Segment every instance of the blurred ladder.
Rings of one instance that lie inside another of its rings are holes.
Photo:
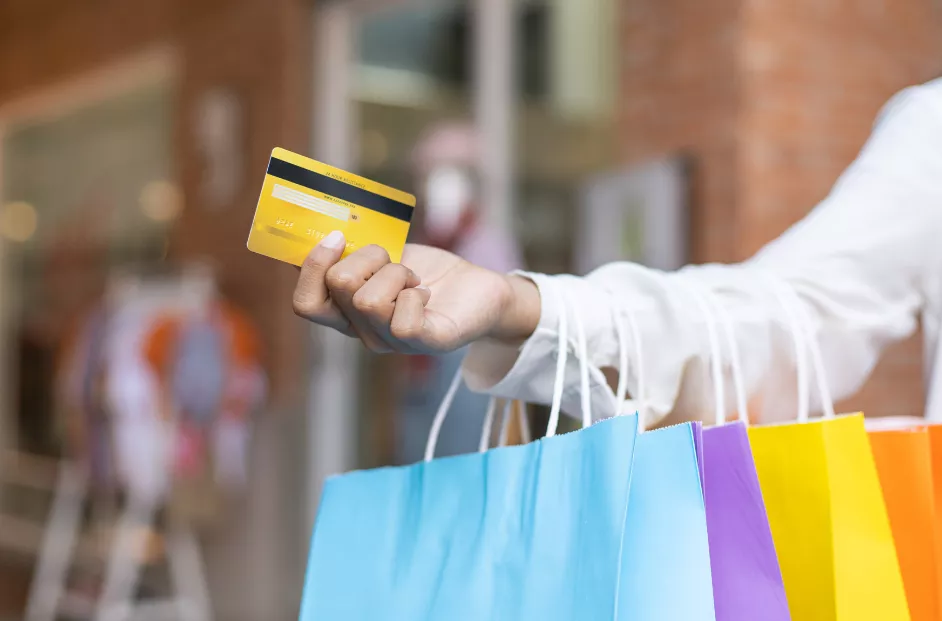
[[[108,556],[101,595],[97,602],[82,595],[66,593],[65,587],[69,568],[76,555],[81,523],[81,514],[88,488],[88,481],[83,471],[74,464],[62,462],[58,467],[52,507],[39,547],[39,553],[26,611],[25,621],[54,621],[60,616],[98,621],[212,621],[210,599],[198,543],[191,528],[175,525],[169,531],[166,555],[175,596],[166,599],[143,602],[134,601],[144,561],[146,541],[140,534],[143,528],[154,526],[158,505],[156,501],[131,497],[119,518]]]

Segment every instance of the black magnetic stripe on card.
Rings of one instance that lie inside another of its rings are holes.
[[[267,170],[267,174],[304,187],[407,222],[411,221],[413,208],[409,205],[369,191],[283,160],[272,157]]]

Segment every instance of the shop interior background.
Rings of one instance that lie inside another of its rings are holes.
[[[245,244],[269,152],[278,145],[420,195],[426,188],[416,157],[459,158],[475,175],[477,222],[529,270],[583,273],[604,262],[624,258],[667,269],[693,262],[743,260],[815,206],[861,146],[880,107],[896,89],[942,75],[942,6],[933,0],[806,2],[763,0],[199,0],[102,0],[95,2],[0,0],[0,619],[101,618],[130,605],[182,619],[296,619],[310,531],[324,477],[346,470],[415,461],[442,388],[436,374],[456,362],[369,356],[357,344],[304,323],[290,309],[296,270],[247,252]],[[923,398],[919,336],[891,351],[856,403],[875,415],[918,413]],[[451,432],[451,451],[474,450],[484,402],[469,395]],[[196,398],[191,418],[171,417],[161,399],[164,385]],[[187,388],[181,370],[215,352],[226,365],[203,365],[198,388]],[[527,427],[538,434],[546,412],[532,405],[525,411]]]

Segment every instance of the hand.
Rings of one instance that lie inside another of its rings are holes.
[[[378,352],[441,353],[453,350],[480,338],[492,338],[507,342],[522,342],[535,329],[540,313],[539,293],[533,283],[523,278],[502,275],[476,266],[447,251],[420,245],[406,245],[401,264],[391,263],[388,253],[378,246],[365,247],[340,260],[346,242],[341,233],[333,232],[313,249],[303,265],[294,295],[294,310],[299,316],[358,338],[370,349]]]

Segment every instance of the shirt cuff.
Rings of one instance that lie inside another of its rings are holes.
[[[557,305],[549,300],[552,294],[548,293],[545,281],[548,276],[520,271],[514,271],[513,275],[524,277],[534,282],[540,294],[540,319],[534,332],[521,346],[512,346],[489,340],[483,340],[472,343],[463,363],[463,374],[465,382],[470,389],[477,392],[485,392],[506,398],[519,398],[519,395],[513,394],[519,383],[516,379],[524,374],[524,370],[545,365],[547,360],[555,360],[554,353],[557,346],[557,326],[559,319]]]
[[[534,333],[520,346],[511,346],[491,341],[479,341],[471,345],[463,364],[463,376],[468,387],[473,391],[484,392],[501,398],[518,399],[533,403],[549,404],[555,379],[558,344],[558,326],[560,309],[557,298],[558,283],[548,284],[551,279],[566,278],[568,288],[570,281],[582,281],[573,277],[557,277],[525,272],[516,272],[513,274],[530,279],[540,291],[541,305],[540,319]],[[581,305],[589,353],[590,390],[593,418],[604,418],[615,414],[614,396],[592,355],[598,351],[594,348],[591,327],[600,325],[596,317],[588,316],[600,312],[609,312],[609,304],[593,305]],[[576,349],[573,345],[577,337],[574,321],[570,320],[568,350],[569,354],[564,385],[563,410],[574,416],[581,414],[579,361],[575,354]],[[571,307],[567,312],[572,315]]]

